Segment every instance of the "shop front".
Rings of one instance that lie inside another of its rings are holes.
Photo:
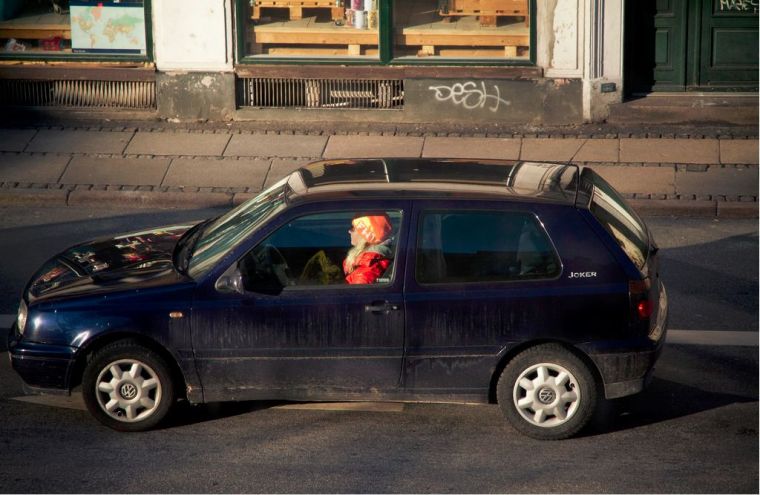
[[[75,0],[0,0],[0,105],[7,106],[98,108],[125,108],[148,110],[156,108],[155,71],[153,61],[151,0],[115,0],[109,1]]]
[[[0,38],[3,50],[0,54],[0,105],[146,109],[159,118],[183,121],[193,120],[338,121],[512,125],[563,125],[604,119],[607,106],[622,99],[622,0],[160,0],[67,0],[0,0]]]

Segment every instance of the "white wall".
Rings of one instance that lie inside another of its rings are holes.
[[[153,17],[154,52],[157,69],[161,71],[231,71],[233,66],[232,43],[232,9],[231,0],[156,0],[152,1]]]

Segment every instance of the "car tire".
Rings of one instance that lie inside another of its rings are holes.
[[[558,440],[568,438],[578,433],[591,420],[597,407],[599,398],[598,383],[587,365],[578,357],[560,345],[554,344],[544,344],[527,349],[513,358],[504,369],[497,384],[497,401],[503,413],[514,428],[527,436],[542,440]]]
[[[119,431],[143,431],[154,427],[166,417],[175,399],[174,385],[166,362],[156,353],[132,340],[123,340],[106,345],[94,353],[85,368],[82,381],[83,398],[88,409],[93,416],[104,425]]]

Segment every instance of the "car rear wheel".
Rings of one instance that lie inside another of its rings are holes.
[[[597,405],[599,395],[597,382],[586,364],[569,351],[556,344],[546,344],[530,348],[519,354],[508,363],[501,375],[497,387],[497,399],[502,411],[513,427],[522,433],[533,438],[545,440],[557,440],[567,438],[576,434],[591,420]]]
[[[156,426],[168,413],[174,400],[174,388],[168,368],[163,359],[154,352],[132,341],[120,341],[105,346],[94,354],[85,369],[82,384],[83,396],[88,409],[95,418],[105,425],[120,431],[143,431]]]

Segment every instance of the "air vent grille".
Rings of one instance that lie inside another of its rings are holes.
[[[151,109],[156,109],[156,88],[155,81],[106,81],[84,80],[12,80],[0,80],[0,105],[9,106],[50,106],[96,108]]]
[[[320,79],[251,78],[240,78],[238,84],[240,107],[283,108],[387,109],[402,109],[404,102],[404,93],[403,80]]]

